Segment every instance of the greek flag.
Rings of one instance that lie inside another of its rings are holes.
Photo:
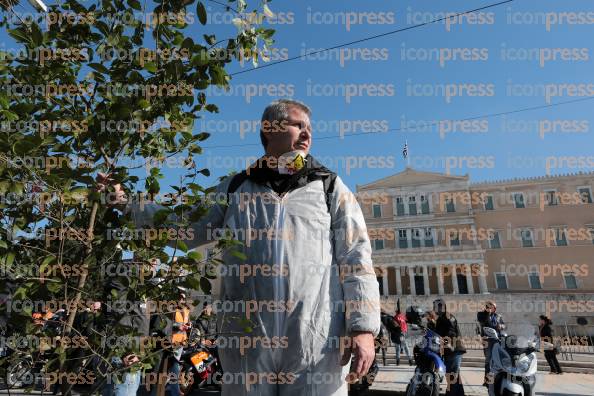
[[[405,143],[402,153],[403,157],[406,159],[408,155],[408,147],[407,143]]]

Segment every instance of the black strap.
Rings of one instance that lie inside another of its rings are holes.
[[[331,215],[331,206],[332,200],[331,200],[333,192],[334,192],[335,184],[337,175],[334,173],[330,173],[325,176],[322,179],[325,198],[328,211]]]
[[[238,189],[248,177],[248,175],[246,171],[245,170],[241,172],[241,173],[233,175],[227,190],[227,197],[228,203],[232,202],[232,198],[231,195],[235,193]]]
[[[331,213],[331,197],[334,191],[337,175],[331,172],[329,173],[325,173],[312,180],[321,179],[323,183],[323,187],[326,204],[329,213]],[[228,203],[233,201],[231,195],[235,193],[243,183],[249,176],[245,170],[233,176],[227,190]],[[296,174],[293,178],[288,179],[287,182],[290,185],[296,182],[297,179],[304,176]]]

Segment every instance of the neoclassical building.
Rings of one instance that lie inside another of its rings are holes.
[[[357,193],[363,210],[372,244],[374,265],[377,269],[382,296],[454,295],[519,292],[560,292],[565,291],[594,292],[594,278],[589,274],[594,267],[594,205],[592,201],[592,189],[594,185],[594,173],[588,173],[471,183],[468,175],[460,176],[418,171],[408,167],[400,173],[357,187]]]
[[[470,193],[469,176],[456,176],[418,171],[408,168],[401,173],[357,187],[373,248],[373,260],[381,278],[380,289],[382,295],[431,295],[488,293],[485,266],[485,250],[477,238],[469,238],[465,230],[476,229],[471,202],[464,202],[456,198]]]

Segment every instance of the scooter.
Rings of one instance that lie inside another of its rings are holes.
[[[521,340],[516,336],[508,336],[504,333],[499,337],[496,330],[491,328],[483,328],[485,337],[494,341],[491,352],[490,369],[488,384],[488,392],[489,396],[534,396],[535,388],[537,366],[536,347],[536,343],[532,341],[528,341],[523,346]]]
[[[441,337],[431,330],[421,325],[417,324],[418,328],[422,329],[424,333],[422,340],[414,346],[413,351],[416,366],[414,374],[409,383],[406,390],[406,396],[439,396],[440,385],[445,376],[446,370],[445,365],[440,354],[443,341]]]

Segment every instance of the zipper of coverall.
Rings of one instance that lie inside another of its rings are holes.
[[[273,288],[274,286],[274,296],[275,300],[280,302],[282,298],[286,299],[288,290],[284,290],[282,297],[280,291],[282,287],[282,281],[283,267],[285,264],[283,259],[283,233],[279,232],[281,226],[280,222],[284,217],[284,207],[285,199],[290,191],[279,194],[272,190],[272,191],[277,199],[278,204],[275,208],[275,213],[276,217],[275,224],[275,232],[276,238],[274,239],[275,247],[275,258],[280,261],[277,263],[272,263],[272,265],[277,264],[279,267],[279,273],[274,279]],[[273,332],[273,336],[280,337],[285,323],[285,317],[286,313],[281,311],[282,312],[275,312]],[[280,363],[281,363],[278,354],[280,353],[280,349],[273,349],[272,352],[274,365],[277,370]],[[280,236],[280,246],[279,243],[279,234]]]

